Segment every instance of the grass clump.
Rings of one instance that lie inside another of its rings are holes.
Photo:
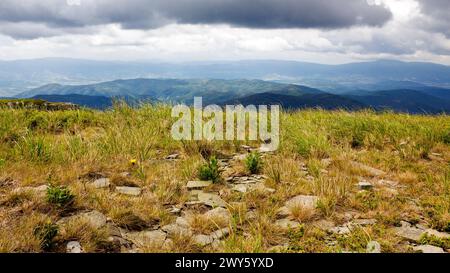
[[[36,238],[40,240],[40,245],[42,250],[48,250],[52,247],[53,243],[53,239],[55,238],[58,233],[58,226],[55,224],[51,222],[45,222],[47,223],[42,223],[36,226],[33,233]]]
[[[262,167],[262,160],[260,154],[256,152],[253,152],[248,155],[245,160],[245,165],[247,169],[251,174],[255,174],[259,173]]]
[[[69,189],[63,186],[56,186],[51,184],[48,186],[46,198],[49,203],[55,205],[59,208],[61,208],[69,206],[73,204],[75,198],[75,194],[74,196]]]
[[[218,165],[218,161],[215,157],[211,157],[208,163],[204,165],[200,166],[199,170],[198,171],[198,175],[199,179],[204,180],[210,180],[214,182],[218,182],[220,178],[219,168]]]

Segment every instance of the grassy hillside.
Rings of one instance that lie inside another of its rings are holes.
[[[0,252],[65,252],[69,241],[69,251],[80,245],[85,252],[366,252],[367,246],[379,244],[383,252],[410,252],[419,250],[421,245],[433,245],[442,251],[450,247],[450,116],[415,116],[387,113],[328,111],[315,110],[283,113],[281,120],[281,147],[276,153],[248,154],[247,150],[256,149],[263,144],[254,142],[176,142],[170,136],[171,122],[169,106],[158,105],[134,109],[119,105],[108,111],[80,110],[49,112],[33,110],[0,109]],[[215,183],[206,186],[188,182],[205,175],[215,179]],[[217,170],[214,160],[206,165],[213,155],[219,159]]]

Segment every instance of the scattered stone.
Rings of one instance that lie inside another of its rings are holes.
[[[371,241],[367,244],[366,251],[368,253],[381,253],[381,245],[376,241]]]
[[[70,222],[79,220],[80,221],[84,221],[88,223],[94,228],[99,229],[105,226],[106,226],[107,221],[107,217],[103,214],[97,211],[91,211],[63,218],[58,221],[57,224],[63,226],[68,223]]]
[[[175,160],[179,158],[179,154],[172,154],[168,156],[165,158],[168,160]]]
[[[358,186],[360,190],[364,190],[369,191],[373,189],[373,185],[369,182],[365,181],[360,181],[358,184]]]
[[[76,241],[72,241],[67,244],[66,251],[68,253],[83,253],[82,248],[80,243]]]
[[[227,228],[220,229],[210,234],[212,235],[210,235],[213,239],[218,240],[219,240],[229,235],[231,231],[230,228],[226,227]]]
[[[290,199],[290,200],[286,202],[285,206],[289,208],[296,207],[301,207],[307,209],[315,209],[317,205],[317,203],[319,199],[317,196],[312,196],[300,195]]]
[[[129,240],[139,247],[141,247],[147,245],[151,245],[157,247],[161,247],[164,245],[166,238],[166,233],[160,230],[155,230],[153,231],[147,231],[135,232],[127,233],[125,234],[125,238]]]
[[[425,232],[427,235],[437,237],[435,238],[442,239],[450,239],[450,234],[431,229],[426,229]]]
[[[300,223],[295,221],[292,221],[288,219],[280,219],[275,222],[275,225],[282,229],[286,230],[292,228],[296,228],[300,226]]]
[[[374,225],[378,222],[377,221],[376,219],[356,219],[351,222],[347,224],[350,225],[366,226]]]
[[[208,218],[214,220],[219,220],[222,222],[227,223],[227,226],[231,221],[231,214],[227,209],[220,207],[218,207],[216,208],[206,212],[204,215]]]
[[[322,230],[328,231],[329,230],[333,229],[335,226],[334,222],[326,220],[318,220],[320,221],[315,221],[313,224],[313,226]]]
[[[181,217],[177,217],[177,218],[175,223],[180,226],[182,227],[189,228],[190,228],[190,224],[189,223],[185,218]]]
[[[424,230],[409,226],[403,225],[405,226],[394,228],[394,230],[397,236],[398,236],[409,241],[416,242],[418,242],[421,238],[424,233]]]
[[[238,185],[234,185],[232,189],[232,190],[243,193],[246,193],[248,189],[244,184],[236,184]]]
[[[441,248],[435,246],[429,245],[422,245],[414,247],[413,246],[413,250],[417,252],[426,253],[445,253],[445,251]]]
[[[168,210],[168,212],[173,214],[177,214],[181,213],[181,209],[174,206]]]
[[[328,230],[329,232],[341,235],[343,235],[351,233],[351,231],[349,227],[345,225],[341,226],[340,226],[332,228]]]
[[[193,238],[193,242],[197,245],[202,247],[213,243],[214,242],[214,238],[212,236],[201,234],[197,235],[196,234]]]
[[[121,194],[132,196],[137,196],[141,195],[142,191],[142,189],[138,187],[128,187],[122,186],[124,187],[116,187],[116,192],[120,193]]]
[[[374,168],[358,162],[354,161],[351,162],[353,166],[360,169],[365,171],[371,175],[375,177],[382,176],[386,174],[384,171]]]
[[[176,224],[171,224],[164,226],[160,229],[167,233],[169,237],[189,236],[192,236],[192,231],[188,228],[187,227]]]
[[[211,181],[189,181],[186,186],[189,190],[196,189],[200,189],[208,187],[212,185],[214,183]]]
[[[98,179],[93,182],[92,181],[92,186],[97,189],[106,188],[108,188],[110,185],[110,179],[106,178],[101,178],[99,179]]]
[[[277,214],[278,216],[283,218],[286,217],[290,216],[291,213],[288,207],[284,206],[282,207],[277,210]]]
[[[198,200],[204,204],[211,207],[226,207],[226,202],[220,198],[217,194],[201,192],[199,192],[197,196],[198,196]]]
[[[255,185],[250,189],[255,190],[263,193],[267,193],[270,194],[275,192],[276,190],[265,186],[263,183],[259,183]]]

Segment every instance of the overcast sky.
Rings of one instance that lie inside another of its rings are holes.
[[[124,60],[200,61],[217,60],[264,59],[296,60],[323,63],[343,63],[356,61],[380,59],[393,59],[413,61],[429,61],[450,65],[450,0],[445,0],[0,0],[0,59],[6,60],[51,57],[65,57],[91,59]]]

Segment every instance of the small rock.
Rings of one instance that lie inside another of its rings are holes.
[[[288,219],[280,219],[275,222],[275,225],[281,228],[286,230],[292,228],[296,228],[300,226],[300,223],[295,221],[292,221]]]
[[[198,200],[204,204],[211,207],[226,207],[227,203],[223,200],[216,194],[201,192],[199,193],[198,194]]]
[[[168,156],[165,158],[168,160],[174,160],[178,159],[179,155],[180,154],[172,154]]]
[[[414,227],[403,226],[401,227],[394,228],[394,230],[397,236],[401,237],[404,239],[414,242],[418,242],[421,238],[425,231]]]
[[[190,224],[189,223],[185,218],[181,217],[177,217],[176,221],[175,223],[180,226],[186,228],[190,228]]]
[[[445,251],[441,248],[435,246],[429,245],[420,245],[422,246],[417,246],[413,248],[414,251],[424,253],[445,253]]]
[[[262,193],[265,193],[270,194],[275,192],[276,190],[265,186],[263,183],[259,183],[255,185],[250,189],[258,191]]]
[[[154,231],[147,231],[135,232],[127,233],[125,234],[125,238],[131,241],[136,245],[140,247],[147,245],[151,245],[157,247],[162,247],[165,242],[166,238],[166,233],[160,230],[156,230]]]
[[[66,251],[68,253],[83,253],[82,248],[80,243],[76,241],[72,241],[67,244]]]
[[[200,189],[208,187],[212,185],[214,183],[211,181],[189,181],[186,187],[189,189]]]
[[[220,207],[215,208],[215,209],[208,211],[204,214],[207,218],[215,220],[219,220],[228,224],[231,222],[231,214],[227,209]]]
[[[200,235],[195,235],[193,238],[193,242],[198,245],[202,247],[213,243],[214,242],[214,238],[211,236],[206,235],[202,234],[198,234]]]
[[[344,225],[345,226],[340,226],[329,229],[328,231],[332,233],[343,235],[351,233],[351,231],[349,227]]]
[[[142,191],[142,189],[137,187],[127,187],[123,186],[125,187],[116,187],[116,192],[126,195],[133,196],[137,196],[141,195]]]
[[[426,229],[425,232],[427,235],[437,237],[435,238],[444,239],[450,239],[450,234],[431,229]]]
[[[247,188],[244,184],[236,184],[238,185],[234,185],[232,189],[232,190],[243,193],[246,193],[248,189]]]
[[[286,217],[290,216],[291,212],[290,212],[289,208],[288,208],[285,206],[282,207],[277,210],[277,215],[280,217]]]
[[[358,183],[358,186],[360,190],[364,190],[369,191],[373,189],[373,185],[369,182],[365,181],[362,181]]]
[[[192,231],[188,228],[175,224],[172,224],[164,226],[160,229],[167,233],[169,237],[177,237],[182,236],[180,237],[187,236],[192,236]]]
[[[245,150],[249,151],[253,148],[251,146],[245,145],[241,145],[241,148]]]
[[[127,172],[123,172],[119,175],[124,178],[131,177],[131,173]]]
[[[317,196],[312,196],[301,195],[294,197],[287,201],[285,205],[289,208],[296,207],[301,207],[307,209],[315,209],[317,205],[318,200],[319,200]]]
[[[219,240],[229,235],[231,231],[230,228],[227,227],[227,228],[220,229],[212,233],[211,234],[210,236],[214,239]]]
[[[92,212],[87,212],[63,218],[58,221],[57,224],[63,226],[68,223],[74,221],[78,220],[87,222],[88,223],[93,227],[97,229],[99,229],[105,226],[106,226],[107,221],[107,217],[103,214],[97,211],[90,211]]]
[[[176,207],[171,207],[173,208],[168,209],[168,212],[174,214],[179,214],[181,211],[181,209]]]
[[[335,226],[334,222],[326,220],[324,220],[314,221],[313,226],[314,226],[322,230],[328,231],[329,230],[335,227]]]
[[[40,185],[42,186],[32,187],[20,187],[13,190],[14,193],[21,193],[28,192],[39,195],[45,195],[46,191],[47,193],[48,186],[46,185]]]
[[[92,183],[93,187],[97,189],[106,188],[108,188],[110,185],[110,180],[107,178],[101,178],[99,179],[98,179],[93,182]]]
[[[381,253],[381,245],[376,241],[371,241],[367,244],[366,251],[368,253]]]
[[[233,156],[233,160],[237,161],[241,161],[245,160],[248,154],[238,154]]]

